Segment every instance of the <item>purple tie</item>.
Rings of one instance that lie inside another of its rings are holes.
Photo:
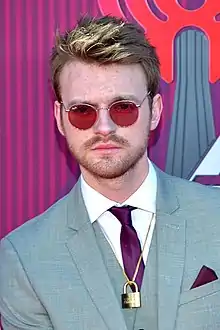
[[[136,208],[129,206],[124,206],[122,207],[113,207],[109,210],[120,222],[122,226],[121,229],[120,239],[122,255],[124,265],[124,269],[127,276],[132,281],[137,265],[137,264],[141,254],[141,247],[136,230],[132,225],[131,215],[131,211]],[[141,262],[139,268],[135,281],[140,290],[144,272],[144,265],[143,258],[141,258]]]

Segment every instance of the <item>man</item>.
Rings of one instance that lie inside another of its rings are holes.
[[[51,60],[52,80],[57,99],[54,106],[54,113],[59,131],[65,137],[71,152],[80,165],[81,178],[71,192],[41,215],[23,225],[2,240],[0,252],[0,308],[4,329],[50,329],[105,330],[148,329],[153,330],[216,329],[220,327],[220,228],[220,215],[219,192],[215,189],[172,177],[162,172],[151,163],[147,157],[148,134],[158,126],[162,109],[162,100],[158,92],[159,76],[159,61],[154,48],[145,38],[144,33],[140,28],[112,17],[103,17],[99,19],[82,19],[75,28],[64,36],[58,36]]]

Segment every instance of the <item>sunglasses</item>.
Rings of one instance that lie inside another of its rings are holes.
[[[123,127],[127,127],[133,125],[137,121],[139,113],[139,109],[142,105],[145,100],[152,92],[148,92],[144,97],[141,103],[137,105],[134,101],[126,100],[122,100],[114,102],[106,109],[109,113],[111,120],[118,126]],[[81,130],[86,130],[90,128],[94,125],[97,120],[98,116],[98,108],[86,103],[81,103],[73,105],[67,109],[62,101],[60,104],[64,107],[65,111],[68,112],[68,118],[70,123],[75,127]]]

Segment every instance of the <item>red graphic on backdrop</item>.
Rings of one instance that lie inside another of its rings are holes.
[[[202,176],[196,176],[194,180],[193,181],[197,182],[204,185],[219,186],[220,186],[220,174],[218,175]]]
[[[195,10],[189,10],[185,9],[175,0],[154,0],[155,4],[161,12],[167,16],[167,20],[165,21],[160,20],[151,10],[146,0],[125,0],[126,4],[129,11],[134,18],[145,30],[148,36],[156,48],[161,62],[161,74],[164,80],[169,83],[173,80],[173,55],[174,39],[177,33],[182,29],[186,27],[196,27],[202,30],[206,35],[209,41],[209,65],[210,69],[209,76],[210,82],[215,83],[220,77],[219,53],[218,47],[220,32],[220,22],[216,20],[216,16],[220,13],[220,0],[206,0],[204,4],[199,8]],[[116,16],[125,18],[118,0],[98,0],[101,11],[104,15],[111,14]]]

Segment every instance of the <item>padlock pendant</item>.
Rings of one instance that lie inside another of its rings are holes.
[[[122,307],[124,309],[140,308],[141,306],[141,296],[139,290],[138,292],[138,287],[136,283],[133,281],[129,281],[125,283],[123,289],[123,294],[121,295]],[[134,286],[135,288],[135,292],[127,292],[128,285],[129,287]]]

